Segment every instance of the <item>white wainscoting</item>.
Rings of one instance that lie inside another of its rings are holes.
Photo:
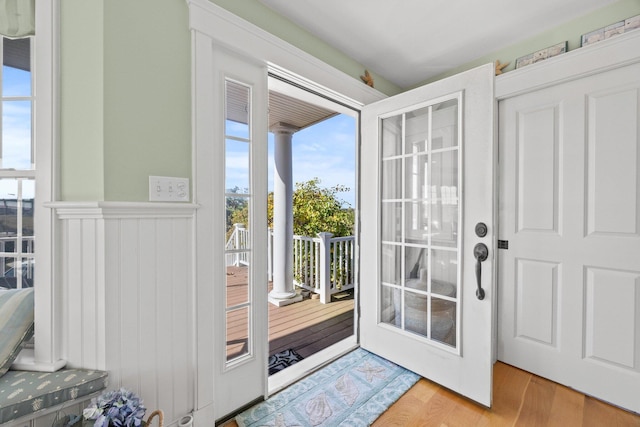
[[[60,302],[63,308],[62,331],[63,356],[72,367],[103,369],[109,371],[109,390],[123,386],[139,393],[149,410],[162,409],[165,414],[165,424],[169,426],[194,409],[195,353],[195,289],[193,276],[194,254],[194,221],[196,206],[191,204],[97,202],[93,203],[62,203],[51,204],[60,223],[58,255]]]

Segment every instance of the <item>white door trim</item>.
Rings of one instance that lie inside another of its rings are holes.
[[[230,49],[264,63],[273,71],[291,81],[302,84],[317,92],[328,94],[337,101],[356,107],[368,104],[386,97],[387,96],[300,49],[290,44],[207,0],[188,0],[190,28],[204,35]]]

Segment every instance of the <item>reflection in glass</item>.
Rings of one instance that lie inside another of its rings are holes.
[[[250,112],[250,88],[244,85],[231,81],[226,81],[226,114],[225,133],[227,137],[231,137],[249,139],[250,135],[249,110]]]
[[[428,252],[426,248],[412,247],[407,246],[405,249],[405,269],[407,277],[404,285],[409,288],[421,290],[426,292],[428,289]]]
[[[458,256],[457,251],[438,250],[436,249],[431,251],[431,273],[432,285],[431,292],[437,294],[455,298],[457,292],[458,272]]]
[[[409,202],[405,203],[405,224],[406,242],[416,244],[428,244],[429,230],[429,217],[430,207],[427,201],[421,202]]]
[[[406,113],[406,139],[405,150],[406,154],[414,154],[427,151],[427,145],[429,126],[429,115],[430,107],[425,107],[420,109]]]
[[[406,314],[405,319],[405,329],[420,335],[427,337],[428,335],[427,315],[428,311],[427,300],[427,296],[407,291],[405,294]]]
[[[381,175],[382,197],[385,200],[400,199],[402,196],[402,159],[395,159],[393,160],[389,160],[383,161]]]
[[[382,120],[381,130],[382,134],[381,138],[382,152],[382,157],[384,158],[401,155],[402,153],[402,115],[390,117]]]
[[[399,289],[381,285],[381,315],[380,322],[388,324],[400,328],[401,328],[401,292]]]
[[[434,195],[431,214],[432,235],[433,245],[452,247],[457,247],[458,227],[458,149],[433,154],[432,173],[432,194]]]
[[[226,349],[227,361],[233,360],[249,353],[249,307],[243,307],[235,310],[228,311],[226,315]]]
[[[432,145],[431,149],[436,150],[445,148],[458,146],[458,103],[457,99],[452,99],[434,106],[433,111]]]
[[[458,245],[460,208],[459,203],[459,139],[460,135],[459,110],[459,99],[455,98],[382,120],[382,159],[380,164],[381,212],[381,321],[456,349],[456,314],[458,297],[459,254]]]
[[[456,346],[456,303],[452,301],[432,297],[431,304],[431,339],[454,347]]]
[[[382,240],[389,242],[401,242],[402,236],[402,207],[401,203],[391,202],[382,202],[382,209],[381,219],[382,229]]]
[[[429,196],[430,191],[429,184],[429,155],[416,155],[405,158],[405,198],[415,200],[426,200]]]
[[[382,244],[381,271],[382,282],[388,284],[400,285],[401,279],[401,254],[402,250],[401,246],[396,245]]]

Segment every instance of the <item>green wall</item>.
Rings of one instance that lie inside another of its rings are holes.
[[[65,0],[61,2],[61,132],[60,151],[61,173],[61,199],[71,201],[148,201],[148,175],[191,177],[191,45],[186,2],[177,0]]]
[[[191,177],[191,103],[190,99],[191,47],[187,6],[185,0],[61,0],[60,92],[61,96],[60,125],[61,200],[76,201],[148,201],[148,175]],[[362,74],[364,67],[280,16],[273,13],[256,0],[210,0],[222,7],[291,43],[357,79]],[[512,62],[510,70],[518,57],[567,39],[571,49],[578,47],[581,34],[633,15],[640,14],[640,0],[622,0],[561,27],[476,60],[437,77],[441,78],[496,59]],[[377,89],[389,95],[400,92],[400,88],[374,75]]]
[[[62,200],[104,200],[104,173],[103,154],[104,138],[103,53],[103,18],[101,2],[80,0],[66,0],[61,2],[60,67],[61,76],[60,87],[60,187]]]

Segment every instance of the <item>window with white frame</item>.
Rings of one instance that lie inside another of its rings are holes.
[[[32,287],[34,283],[35,255],[34,222],[35,175],[35,151],[33,126],[34,90],[32,67],[33,59],[33,37],[15,38],[0,36],[0,57],[2,61],[2,68],[0,72],[0,114],[1,120],[0,131],[0,288],[19,288]]]

